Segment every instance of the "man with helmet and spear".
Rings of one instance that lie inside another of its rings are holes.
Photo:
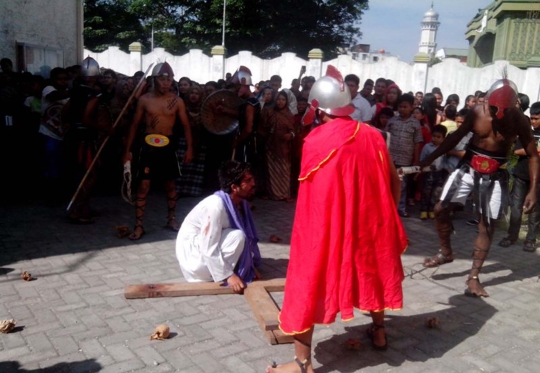
[[[439,236],[440,246],[439,253],[424,260],[423,266],[429,268],[453,262],[454,258],[450,238],[453,228],[450,215],[452,202],[464,204],[468,196],[472,192],[475,200],[476,212],[479,216],[478,235],[474,243],[472,268],[466,282],[467,286],[464,294],[475,297],[485,297],[489,296],[481,284],[478,276],[490,250],[495,228],[495,221],[502,209],[507,188],[506,170],[502,167],[508,160],[509,151],[518,136],[529,158],[530,188],[524,202],[523,211],[528,214],[536,206],[539,169],[539,158],[530,125],[524,115],[516,106],[518,98],[517,88],[512,81],[503,78],[492,85],[483,104],[476,105],[468,114],[463,124],[440,145],[419,167],[429,166],[435,159],[453,149],[465,135],[472,131],[472,137],[460,166],[448,178],[443,189],[439,202],[435,208],[436,219],[435,224]]]
[[[180,167],[177,156],[177,146],[178,142],[174,134],[174,127],[177,120],[181,120],[187,145],[187,149],[183,161],[187,163],[191,162],[193,155],[191,132],[183,100],[174,94],[170,92],[174,75],[172,68],[168,63],[158,63],[153,69],[151,76],[153,84],[153,90],[141,96],[138,102],[135,114],[128,136],[123,160],[124,164],[132,159],[131,149],[140,123],[144,120],[145,126],[145,134],[140,153],[138,172],[138,176],[141,181],[137,191],[135,203],[136,211],[135,217],[136,221],[133,233],[128,237],[132,240],[139,240],[145,233],[143,222],[147,195],[149,191],[151,178],[158,176],[165,180],[168,212],[166,228],[177,231],[179,227],[175,214],[177,199],[177,192],[175,186],[175,181],[180,175]]]
[[[88,205],[93,187],[96,181],[97,173],[97,168],[90,168],[96,153],[99,138],[101,133],[110,133],[111,129],[87,118],[88,113],[86,109],[90,101],[100,98],[102,94],[98,79],[100,75],[100,66],[94,58],[88,57],[83,60],[81,69],[82,77],[79,84],[74,85],[69,100],[62,110],[62,114],[71,125],[66,135],[66,145],[69,156],[70,168],[75,171],[75,175],[82,176],[86,171],[88,175],[79,186],[80,193],[76,193],[76,198],[72,201],[74,206],[70,210],[68,217],[69,222],[76,224],[89,224],[94,222],[91,216]]]
[[[377,129],[349,118],[354,111],[349,90],[340,73],[333,66],[329,66],[326,75],[315,82],[308,98],[309,108],[303,119],[304,126],[317,121],[319,125],[304,140],[297,206],[293,229],[283,305],[280,315],[280,328],[284,333],[294,335],[295,359],[287,364],[269,366],[266,371],[276,373],[291,372],[312,373],[311,346],[315,324],[328,324],[334,322],[338,312],[344,321],[354,317],[354,308],[370,312],[374,323],[366,330],[376,350],[385,350],[387,346],[384,324],[384,309],[401,309],[403,271],[400,256],[407,246],[407,239],[396,208],[400,194],[399,178],[383,137]]]

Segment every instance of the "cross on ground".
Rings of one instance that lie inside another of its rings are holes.
[[[279,323],[278,318],[280,310],[270,294],[272,292],[284,292],[285,278],[278,278],[264,281],[256,281],[249,284],[244,291],[244,295],[262,329],[266,339],[272,345],[289,343],[293,343],[293,336],[284,334],[279,328]],[[186,283],[152,284],[127,285],[124,294],[126,299],[160,298],[165,297],[200,296],[207,295],[234,294],[232,289],[217,283],[205,282],[203,283]]]

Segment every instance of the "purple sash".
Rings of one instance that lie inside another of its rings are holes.
[[[230,197],[230,195],[222,191],[218,191],[214,193],[221,198],[226,208],[227,212],[232,228],[241,230],[245,234],[246,238],[244,249],[235,268],[235,272],[244,282],[248,283],[253,281],[255,274],[254,268],[259,266],[261,263],[261,256],[257,242],[258,242],[257,232],[248,202],[244,200],[242,202],[243,213],[244,219],[242,220],[237,211]]]

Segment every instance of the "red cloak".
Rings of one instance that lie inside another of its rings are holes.
[[[390,182],[390,159],[386,144],[379,131],[367,125],[352,120],[339,118],[316,128],[305,139],[300,177],[300,186],[291,243],[290,260],[287,274],[283,306],[280,316],[280,327],[283,332],[290,334],[303,332],[318,323],[327,324],[334,322],[339,311],[343,320],[353,319],[353,308],[368,311],[402,308],[402,281],[404,277],[400,256],[407,246],[407,238],[392,197]]]

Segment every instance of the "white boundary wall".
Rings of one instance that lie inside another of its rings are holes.
[[[298,77],[301,67],[305,65],[307,69],[306,74],[319,78],[329,64],[334,65],[344,76],[351,73],[359,76],[362,84],[368,78],[375,80],[380,77],[394,80],[404,92],[429,91],[436,86],[441,89],[445,97],[456,92],[461,99],[460,108],[466,96],[478,90],[486,91],[494,81],[501,78],[503,69],[507,69],[509,78],[516,83],[520,92],[527,94],[532,102],[540,101],[540,68],[530,68],[523,70],[511,65],[506,61],[497,61],[483,68],[471,68],[461,63],[456,59],[449,58],[431,67],[427,67],[426,63],[417,63],[409,64],[399,60],[395,57],[388,57],[377,63],[364,63],[354,60],[348,55],[341,55],[332,60],[323,62],[319,59],[304,60],[291,53],[285,53],[274,59],[262,59],[247,51],[242,51],[235,55],[224,59],[221,55],[207,56],[200,50],[194,49],[182,56],[173,56],[162,48],[157,48],[152,52],[142,56],[140,52],[125,53],[117,47],[110,47],[105,51],[97,54],[85,49],[84,56],[90,56],[96,59],[101,67],[109,68],[126,75],[132,75],[139,70],[145,71],[148,64],[167,61],[172,67],[178,80],[182,75],[200,83],[223,78],[226,72],[233,73],[241,65],[247,66],[253,74],[253,81],[267,80],[273,75],[280,75],[283,80],[283,87],[289,87],[292,80]]]

